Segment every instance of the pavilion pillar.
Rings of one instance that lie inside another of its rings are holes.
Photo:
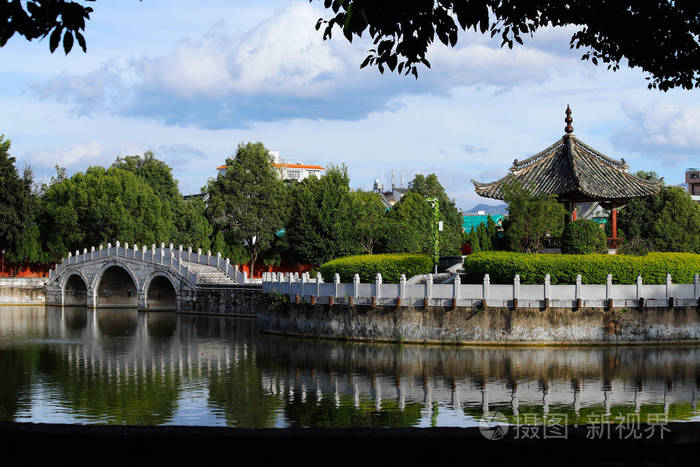
[[[576,204],[572,203],[573,205],[572,213],[571,214],[571,218],[572,222],[578,221],[577,220],[577,211]]]
[[[614,202],[611,206],[611,231],[612,237],[613,239],[617,239],[617,206]]]

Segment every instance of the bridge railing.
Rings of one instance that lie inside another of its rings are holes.
[[[337,273],[333,282],[325,283],[319,273],[314,279],[306,274],[263,273],[262,292],[286,295],[289,299],[321,304],[340,304],[400,306],[441,306],[537,307],[588,308],[696,306],[700,305],[700,275],[695,274],[693,284],[674,284],[669,273],[664,284],[645,284],[640,276],[634,284],[613,284],[611,275],[607,275],[606,284],[583,284],[579,274],[575,284],[551,284],[549,275],[545,276],[544,284],[521,284],[519,275],[515,276],[512,284],[491,284],[489,274],[485,275],[481,284],[461,284],[459,275],[455,275],[452,283],[433,283],[433,275],[429,274],[424,284],[409,283],[403,274],[398,284],[384,284],[379,273],[374,282],[362,283],[356,274],[352,283],[341,283]]]
[[[193,283],[199,283],[198,274],[190,268],[189,264],[193,263],[210,266],[215,268],[237,283],[262,283],[261,279],[249,279],[246,273],[240,271],[237,265],[232,265],[229,259],[224,259],[219,252],[214,257],[209,250],[203,255],[201,248],[194,252],[190,246],[186,251],[181,245],[176,250],[171,243],[167,248],[163,242],[158,249],[154,243],[149,250],[144,244],[140,248],[135,244],[131,248],[127,242],[122,246],[118,240],[115,245],[108,243],[105,249],[101,244],[96,250],[93,246],[89,251],[85,247],[82,253],[76,249],[74,256],[71,251],[54,269],[49,271],[49,281],[66,268],[76,264],[108,257],[121,257],[134,259],[161,265],[174,269]]]

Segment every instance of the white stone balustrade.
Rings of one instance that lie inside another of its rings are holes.
[[[697,273],[692,284],[675,284],[668,276],[665,284],[644,284],[640,276],[634,285],[614,284],[609,274],[605,284],[583,284],[579,274],[575,284],[551,284],[550,276],[546,276],[543,284],[527,285],[520,284],[520,277],[516,275],[512,284],[492,284],[487,273],[482,284],[462,284],[458,276],[454,276],[453,282],[445,284],[434,283],[433,275],[429,274],[423,284],[409,284],[403,274],[398,284],[385,283],[379,273],[372,283],[362,283],[356,274],[351,283],[341,283],[337,273],[333,282],[325,283],[319,273],[313,282],[306,273],[300,279],[298,274],[266,273],[262,277],[263,292],[287,295],[293,299],[297,294],[308,304],[313,295],[316,304],[329,304],[329,297],[334,297],[334,304],[349,304],[351,296],[355,305],[369,305],[374,301],[378,305],[397,306],[397,299],[401,299],[401,306],[423,306],[427,297],[429,306],[479,306],[484,302],[489,307],[514,307],[517,302],[517,308],[576,308],[580,306],[586,308],[606,308],[612,303],[614,308],[655,307],[668,307],[672,300],[674,306],[697,306],[700,300],[700,279]]]

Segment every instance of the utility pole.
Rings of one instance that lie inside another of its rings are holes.
[[[433,209],[432,229],[433,239],[433,251],[434,273],[438,274],[437,271],[439,260],[439,238],[440,224],[439,217],[440,213],[439,204],[439,200],[436,198],[425,198],[431,205]]]

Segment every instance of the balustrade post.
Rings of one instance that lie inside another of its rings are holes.
[[[197,250],[197,263],[200,264],[201,258],[202,250],[203,249],[199,248]]]
[[[70,262],[72,255],[73,254],[69,251],[67,255],[68,260],[67,261],[68,264],[72,264]]]
[[[576,305],[576,309],[580,309],[582,304],[582,276],[578,273],[576,277],[575,295]]]
[[[211,251],[209,250],[207,250],[207,265],[209,266],[211,262]]]
[[[184,246],[180,245],[178,247],[178,257],[177,255],[178,261],[180,261],[182,260],[183,247]]]
[[[94,260],[95,247],[93,246],[91,246],[91,251],[90,249],[91,256],[91,260]]]
[[[147,247],[144,243],[144,245],[142,245],[141,254],[141,259],[145,261],[145,255],[147,251]]]
[[[319,285],[323,282],[321,273],[319,272],[317,272],[316,279],[316,297],[320,297],[320,293],[321,285]]]
[[[79,260],[79,250],[76,250],[75,253],[75,262],[77,263]]]
[[[433,274],[429,273],[426,280],[425,287],[425,299],[428,306],[430,305],[430,300],[432,299],[433,291]]]
[[[125,242],[124,247],[124,256],[127,257],[128,257],[129,245],[127,242]]]
[[[489,274],[485,274],[483,280],[483,284],[482,297],[484,300],[488,300],[490,295],[490,279]]]
[[[334,297],[337,298],[339,297],[340,279],[339,275],[340,274],[336,273],[334,275],[334,287],[335,285],[334,292]]]
[[[353,279],[353,297],[355,301],[359,298],[360,278],[359,274],[354,274]]]
[[[101,243],[98,248],[99,253],[98,258],[102,258],[103,254],[102,255],[103,250],[103,246]]]
[[[190,262],[191,262],[192,248],[190,245],[187,250],[187,261]]]
[[[137,258],[138,246],[136,243],[134,243],[132,249],[133,250],[132,253],[133,258],[135,259]]]
[[[115,244],[115,256],[118,256],[119,254],[120,241],[118,239]]]
[[[106,256],[110,256],[111,253],[110,252],[112,246],[111,242],[108,242],[107,245],[106,252]]]
[[[544,280],[544,305],[545,309],[548,309],[550,305],[551,295],[551,278],[549,274],[546,274]]]
[[[217,262],[216,267],[219,268],[220,268],[221,257],[221,253],[219,252],[218,251],[216,256],[217,258]]]
[[[642,294],[643,280],[641,275],[638,275],[637,279],[636,280],[636,297],[639,301],[642,297],[643,299]]]
[[[406,278],[405,274],[401,274],[399,284],[399,300],[404,300],[406,295]]]
[[[155,243],[152,243],[151,248],[151,256],[150,258],[151,262],[155,262],[156,248],[156,247]]]
[[[229,276],[230,259],[226,257],[224,265],[224,270],[227,276],[228,274]],[[234,279],[235,281],[235,276]]]
[[[520,278],[519,274],[514,275],[513,286],[513,308],[516,309],[518,308],[519,302],[520,282]]]
[[[375,293],[377,304],[380,305],[382,296],[381,292],[382,284],[382,278],[381,273],[377,273],[375,281]]]
[[[87,259],[87,248],[84,248],[83,251],[83,261],[86,261]]]
[[[612,276],[611,274],[607,274],[606,279],[606,297],[607,305],[610,310],[612,310],[613,306],[612,287]]]

